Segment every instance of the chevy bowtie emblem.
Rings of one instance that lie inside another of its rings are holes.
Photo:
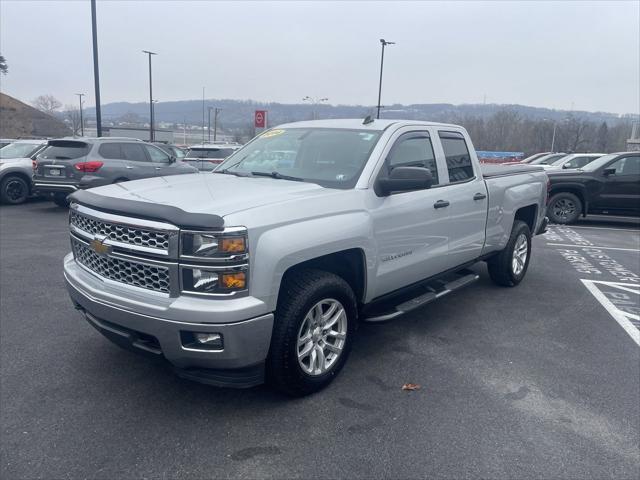
[[[96,235],[90,243],[91,249],[99,255],[104,256],[110,254],[112,250],[111,246],[105,244],[104,242],[107,237],[103,235]]]

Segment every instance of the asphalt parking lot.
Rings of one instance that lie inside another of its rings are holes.
[[[0,206],[0,338],[1,478],[8,478],[391,478],[638,478],[640,474],[640,304],[640,226],[637,221],[587,220],[574,227],[552,227],[547,235],[534,239],[534,252],[526,279],[515,290],[496,287],[489,280],[484,264],[475,267],[482,277],[475,284],[392,323],[362,326],[346,368],[329,388],[311,397],[291,400],[264,387],[247,390],[216,389],[177,378],[168,368],[116,347],[91,328],[72,307],[63,284],[61,263],[69,248],[65,210],[42,200],[15,207]],[[400,389],[408,381],[422,386],[411,393]]]

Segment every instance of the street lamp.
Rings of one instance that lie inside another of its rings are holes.
[[[82,97],[86,95],[83,93],[76,93],[75,96],[76,94],[79,98],[80,116],[80,118],[81,136],[84,137],[83,113],[83,102]]]
[[[383,39],[380,39],[381,47],[382,47],[381,54],[381,65],[380,69],[379,88],[378,100],[377,109],[377,118],[380,119],[381,99],[382,81],[383,75],[384,55],[385,47],[388,45],[392,45],[396,42],[387,41]]]
[[[317,99],[309,96],[306,96],[301,100],[310,102],[313,107],[312,112],[312,117],[314,120],[317,118],[316,111],[315,107],[319,104],[325,102],[326,102],[330,99],[326,98],[321,98]]]
[[[156,55],[158,54],[150,51],[144,50],[142,52],[148,55],[149,79],[149,87],[150,109],[150,141],[153,142],[154,138],[154,116],[152,88],[152,79],[151,56]]]

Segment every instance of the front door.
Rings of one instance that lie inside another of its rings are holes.
[[[157,173],[154,166],[146,152],[144,146],[141,142],[136,143],[130,142],[132,143],[122,143],[121,146],[122,155],[126,162],[127,178],[131,180],[151,177],[157,175]]]
[[[600,173],[603,177],[603,185],[600,193],[594,201],[593,207],[599,210],[603,210],[614,213],[638,214],[640,209],[640,155],[630,155],[618,159],[603,167]]]
[[[377,244],[377,271],[375,284],[371,284],[372,299],[439,273],[446,268],[448,243],[449,239],[447,221],[449,217],[449,208],[436,207],[442,193],[438,188],[396,193],[387,196],[374,198],[376,205],[372,210],[374,234]],[[379,174],[386,175],[398,166],[419,166],[431,169],[435,187],[439,184],[439,174],[429,131],[418,131],[398,132]]]

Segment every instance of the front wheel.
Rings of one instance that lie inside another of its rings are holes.
[[[489,274],[492,281],[498,285],[512,287],[518,285],[524,277],[528,268],[531,250],[531,233],[527,224],[519,220],[515,220],[513,225],[510,237],[505,248],[493,257],[487,262]]]
[[[16,175],[10,175],[4,178],[0,184],[0,198],[3,203],[15,205],[23,203],[26,201],[29,195],[29,186],[25,180],[21,177]]]
[[[354,334],[357,315],[356,299],[350,286],[340,277],[331,273],[315,270],[304,270],[289,275],[283,283],[278,304],[269,355],[267,361],[267,377],[270,383],[278,389],[294,396],[302,396],[316,392],[328,385],[339,372],[347,360]]]

